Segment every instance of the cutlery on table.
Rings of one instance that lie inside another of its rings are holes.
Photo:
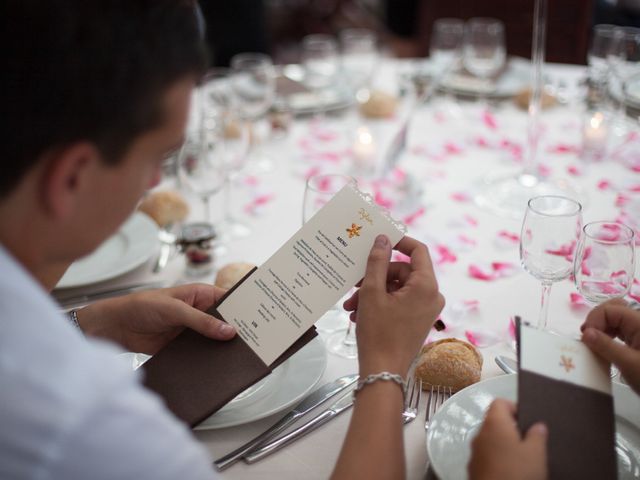
[[[160,250],[158,257],[152,269],[153,273],[160,273],[167,265],[173,249],[176,245],[177,238],[175,234],[171,232],[171,225],[168,225],[159,229],[158,237],[161,243]]]
[[[408,387],[405,397],[405,405],[404,410],[402,413],[403,422],[405,425],[411,422],[417,417],[418,409],[421,397],[422,387],[422,381],[416,378],[412,384],[410,391]]]
[[[430,393],[426,408],[425,421],[425,430],[428,430],[432,418],[442,405],[453,395],[453,391],[451,387],[439,386],[435,386],[431,385]]]
[[[505,373],[510,374],[517,373],[518,369],[518,364],[516,360],[509,357],[499,355],[494,358],[496,363]]]
[[[310,394],[281,419],[264,432],[240,447],[215,461],[214,466],[220,471],[232,465],[240,459],[258,448],[266,441],[281,432],[298,419],[318,406],[328,399],[350,387],[357,381],[359,375],[354,374],[341,377],[319,388]]]
[[[320,414],[296,429],[285,435],[267,443],[242,458],[248,463],[254,463],[286,446],[299,438],[316,429],[352,406],[354,402],[354,399],[351,388],[348,392],[332,405]]]
[[[351,392],[345,395],[322,413],[293,431],[262,446],[245,456],[244,459],[247,463],[253,463],[277,451],[337,416],[338,414],[352,406],[354,400]],[[403,424],[407,424],[413,421],[417,416],[418,408],[421,396],[422,380],[416,379],[407,390],[404,410],[402,413]]]
[[[97,300],[119,296],[135,292],[163,287],[163,282],[154,282],[150,283],[142,283],[123,286],[111,287],[85,294],[69,295],[61,295],[55,291],[53,295],[61,307],[65,308],[77,305],[90,303]]]

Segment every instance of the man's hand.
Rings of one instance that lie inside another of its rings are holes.
[[[113,299],[104,300],[90,305],[78,312],[78,321],[85,334],[109,339],[118,343],[128,351],[154,354],[175,337],[186,327],[190,328],[212,339],[225,340],[231,339],[235,334],[235,328],[203,312],[210,307],[224,294],[224,290],[205,284],[193,284],[164,289],[141,292]]]
[[[395,249],[411,257],[410,263],[390,262],[391,244],[386,236],[381,235],[377,238],[369,256],[365,275],[357,292],[343,304],[345,309],[352,312],[351,317],[357,321],[356,333],[361,376],[386,370],[405,376],[415,356],[422,345],[430,329],[444,306],[444,297],[440,294],[429,254],[425,245],[410,237],[403,238]]]
[[[524,439],[522,439],[516,425],[515,416],[516,409],[514,404],[504,399],[496,399],[491,405],[488,411],[482,427],[472,443],[472,453],[470,462],[468,466],[470,480],[510,480],[515,479],[530,480],[547,479],[546,451],[547,436],[547,428],[542,424],[535,424],[528,431]]]
[[[582,340],[592,351],[608,361],[616,365],[626,380],[636,393],[640,393],[640,313],[631,309],[624,300],[614,299],[597,306],[590,312],[581,328],[582,332]],[[612,340],[617,337],[622,340],[625,344]]]

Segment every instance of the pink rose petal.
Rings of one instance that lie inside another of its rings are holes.
[[[457,202],[468,202],[472,199],[471,198],[466,192],[455,192],[450,195],[451,199]]]
[[[484,110],[482,114],[482,120],[485,126],[491,130],[496,130],[498,127],[496,119],[494,115],[488,110]]]
[[[478,329],[474,330],[465,330],[465,336],[469,342],[476,347],[481,348],[485,348],[499,343],[503,340],[501,336],[487,329]]]

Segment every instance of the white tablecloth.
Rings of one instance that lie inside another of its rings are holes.
[[[478,341],[484,358],[483,378],[501,373],[493,361],[496,354],[512,355],[509,319],[516,314],[535,322],[539,311],[540,284],[519,267],[518,243],[510,237],[520,233],[521,220],[501,218],[478,208],[470,199],[475,183],[489,171],[516,165],[526,151],[527,113],[507,101],[484,115],[475,103],[460,104],[458,116],[442,101],[432,102],[419,109],[411,125],[408,148],[395,175],[410,174],[424,191],[416,203],[391,206],[396,216],[410,223],[409,234],[429,243],[440,283],[448,304],[442,319],[450,326],[446,334]],[[349,152],[358,126],[367,126],[374,135],[380,156],[398,126],[401,114],[390,120],[363,120],[353,113],[340,117],[330,117],[318,124],[308,120],[297,120],[286,139],[272,142],[264,149],[278,165],[275,173],[239,177],[234,190],[234,213],[250,224],[254,234],[230,245],[229,253],[218,261],[218,266],[233,261],[247,261],[260,264],[300,227],[304,177],[312,171],[350,172],[353,164]],[[543,133],[540,157],[543,173],[568,179],[584,190],[586,197],[584,221],[619,218],[624,199],[640,195],[632,191],[640,184],[638,173],[614,158],[597,164],[585,164],[579,157],[584,109],[578,100],[543,111]],[[239,463],[219,475],[226,479],[263,478],[301,479],[328,478],[337,457],[349,420],[349,412],[281,451],[254,465]],[[240,426],[194,433],[210,451],[212,459],[222,456],[274,423],[282,414]],[[570,295],[577,290],[568,279],[553,286],[550,303],[550,322],[556,329],[575,334],[588,309],[571,304]],[[424,478],[427,462],[422,412],[418,420],[404,427],[408,479]],[[170,282],[185,281],[183,259],[179,256],[161,275],[151,275],[149,264],[111,283],[122,283],[161,278]],[[584,72],[581,67],[551,65],[546,69],[552,80],[562,78],[572,94]],[[330,355],[321,384],[357,370],[357,362]],[[484,282],[469,275],[470,265],[491,272],[492,261],[513,265],[502,278]],[[378,87],[396,90],[393,62],[387,62],[375,81]],[[192,216],[195,220],[201,213],[195,201]],[[633,148],[637,140],[631,136],[626,147]],[[214,196],[214,205],[222,200]]]

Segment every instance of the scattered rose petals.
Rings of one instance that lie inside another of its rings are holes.
[[[571,293],[570,294],[570,304],[572,308],[582,308],[589,307],[588,303],[587,302],[584,298],[583,296],[578,293],[573,292]]]
[[[275,194],[265,194],[256,196],[256,197],[244,207],[244,211],[247,213],[255,216],[260,214],[262,207],[263,207],[270,202],[275,198]]]
[[[448,263],[453,263],[457,262],[457,256],[445,245],[439,244],[434,247],[434,252],[437,256],[435,261],[436,265],[442,265]]]
[[[495,244],[499,247],[510,247],[518,245],[520,238],[518,234],[504,230],[502,230],[497,233]]]
[[[450,196],[451,199],[457,202],[469,202],[471,199],[470,195],[465,192],[453,192]]]
[[[488,266],[481,266],[474,264],[469,265],[468,270],[469,276],[478,280],[487,281],[493,281],[502,278],[512,276],[519,271],[518,267],[511,263],[507,262],[493,262]]]
[[[579,146],[560,143],[556,145],[552,146],[547,149],[547,152],[551,153],[562,154],[576,154],[580,153],[580,148]]]
[[[491,130],[496,130],[498,127],[496,119],[494,115],[488,110],[484,110],[482,114],[482,120],[485,126]]]
[[[575,176],[579,176],[582,175],[582,171],[579,167],[572,165],[571,165],[567,167],[567,172],[571,175]]]
[[[424,207],[420,207],[419,209],[411,214],[410,214],[403,218],[403,223],[408,226],[413,226],[419,218],[420,218],[425,215],[426,210]]]
[[[502,336],[498,334],[487,329],[478,329],[474,330],[465,330],[465,336],[469,342],[476,347],[481,348],[485,348],[494,345],[503,341]]]

